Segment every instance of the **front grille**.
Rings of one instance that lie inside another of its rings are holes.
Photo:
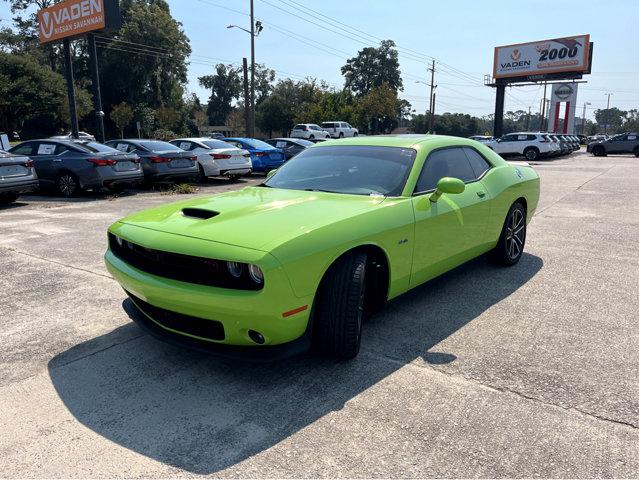
[[[199,318],[167,310],[150,304],[142,300],[128,292],[125,292],[142,312],[146,314],[161,326],[169,329],[207,339],[219,341],[224,340],[225,336],[224,328],[222,323],[218,321]]]
[[[232,276],[228,271],[225,261],[163,251],[147,248],[123,239],[118,239],[113,233],[108,233],[109,248],[116,257],[135,268],[144,272],[161,277],[190,283],[223,288],[247,290],[259,290],[263,288],[263,284],[257,284],[251,281],[245,269],[242,275],[238,278]]]

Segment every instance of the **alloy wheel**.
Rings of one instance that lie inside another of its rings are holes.
[[[525,222],[524,213],[519,209],[513,209],[506,228],[506,247],[507,253],[510,259],[513,260],[517,259],[522,252],[525,239]]]
[[[59,191],[65,196],[72,196],[75,192],[77,188],[77,184],[75,179],[72,175],[66,174],[60,177],[58,181]]]

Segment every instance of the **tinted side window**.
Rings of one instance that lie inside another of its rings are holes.
[[[529,141],[533,141],[537,140],[537,136],[535,135],[528,135],[527,138]]]
[[[507,135],[503,137],[502,141],[506,142],[510,142],[518,140],[516,135]]]
[[[11,148],[11,153],[16,154],[22,155],[26,155],[28,156],[33,154],[33,150],[34,144],[32,143],[28,143],[26,144],[22,144],[12,149]]]
[[[416,185],[415,192],[422,192],[435,189],[438,181],[444,177],[452,177],[460,179],[466,182],[474,180],[476,178],[467,157],[462,148],[447,148],[432,152],[428,157]]]
[[[487,170],[491,168],[491,165],[486,161],[482,155],[475,150],[471,148],[465,148],[463,149],[467,156],[472,168],[476,178],[481,177]]]

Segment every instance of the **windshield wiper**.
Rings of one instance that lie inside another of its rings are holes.
[[[334,193],[341,193],[339,192],[329,190],[314,188],[306,188],[302,190],[305,191],[315,192]]]

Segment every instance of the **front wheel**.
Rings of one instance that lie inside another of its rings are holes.
[[[59,194],[63,196],[68,198],[76,196],[80,190],[80,186],[78,178],[73,173],[69,172],[63,172],[57,177],[56,182],[56,188]]]
[[[539,152],[540,151],[535,148],[532,147],[525,149],[524,154],[525,158],[529,161],[533,161],[538,159],[539,157]]]
[[[595,146],[592,151],[593,155],[598,157],[605,156],[606,154],[605,149],[601,146]]]
[[[358,132],[354,132],[353,135],[355,137],[359,136],[358,135]]]
[[[309,138],[311,140],[315,139],[315,136],[314,135],[310,135]]]
[[[364,307],[366,263],[367,257],[365,253],[355,252],[344,256],[331,266],[321,283],[315,305],[314,312],[314,344],[319,353],[342,359],[351,359],[357,356],[360,348],[362,323]]]
[[[496,263],[505,266],[511,266],[517,264],[523,253],[526,237],[526,212],[524,206],[520,203],[516,201],[511,207],[507,215],[497,244],[491,253],[491,259]]]

